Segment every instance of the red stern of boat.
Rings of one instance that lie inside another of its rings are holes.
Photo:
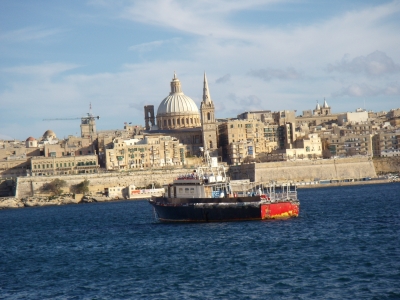
[[[262,204],[261,207],[261,219],[271,219],[284,218],[297,217],[299,213],[299,205],[298,203],[286,202],[277,202],[279,203]]]

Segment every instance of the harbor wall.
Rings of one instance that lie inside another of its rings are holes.
[[[373,158],[373,161],[376,171],[377,174],[398,173],[400,172],[400,157],[386,157],[382,158]]]
[[[347,179],[374,178],[376,175],[374,164],[370,158],[364,157],[359,158],[346,158],[340,159],[292,161],[285,162],[253,163],[236,166],[231,166],[228,171],[228,175],[234,180],[249,180],[253,182],[288,181],[305,182],[318,180]],[[187,168],[155,170],[141,170],[129,172],[113,173],[104,173],[77,175],[61,176],[27,177],[19,177],[17,180],[17,187],[16,198],[23,198],[35,196],[41,194],[41,187],[57,178],[61,179],[67,182],[67,187],[64,188],[64,192],[69,192],[70,187],[80,183],[86,179],[90,181],[89,192],[93,194],[98,194],[103,193],[105,188],[121,186],[125,187],[133,184],[138,187],[143,187],[153,182],[163,185],[169,183],[180,174],[192,172],[193,168]]]
[[[231,168],[230,172],[232,179],[244,179],[248,178],[252,181],[268,183],[270,181],[291,181],[302,182],[320,180],[338,180],[349,179],[372,178],[376,177],[375,168],[371,158],[365,157],[359,157],[355,158],[349,158],[318,160],[301,160],[282,162],[275,162],[252,164],[245,164]]]
[[[137,187],[144,187],[149,184],[152,183],[166,184],[170,182],[180,174],[189,172],[189,169],[170,169],[168,170],[143,170],[134,172],[112,173],[103,173],[79,175],[31,177],[19,177],[17,181],[17,189],[15,197],[20,198],[33,197],[31,196],[41,195],[41,189],[43,185],[52,181],[57,178],[64,180],[67,184],[67,186],[63,188],[64,192],[69,192],[70,188],[71,187],[80,183],[86,179],[90,181],[89,193],[94,194],[103,193],[105,188],[122,186],[120,187],[125,187],[133,184]]]

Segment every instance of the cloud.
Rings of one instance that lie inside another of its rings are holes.
[[[215,81],[217,84],[229,82],[231,77],[231,75],[229,74],[227,74],[223,76],[215,80],[217,81]]]
[[[171,38],[173,39],[165,40],[159,40],[146,43],[143,43],[131,46],[130,48],[129,46],[129,50],[133,51],[144,52],[148,52],[160,47],[161,46],[166,44],[175,43],[176,43],[181,39],[177,38]]]
[[[24,75],[45,77],[49,77],[71,70],[81,67],[77,64],[61,63],[44,63],[46,64],[34,65],[22,66],[7,68],[0,70],[2,72],[17,74]]]
[[[38,40],[46,38],[50,36],[53,36],[63,31],[59,29],[45,29],[38,27],[27,27],[20,29],[11,31],[0,34],[0,41],[17,42],[28,42],[34,40]]]
[[[329,64],[327,68],[329,72],[334,72],[358,74],[362,74],[370,76],[379,76],[387,74],[391,74],[400,72],[400,65],[395,63],[392,58],[388,57],[384,52],[376,51],[364,57],[365,56],[359,56],[355,58],[348,62],[347,56],[344,56],[340,63],[333,64]]]
[[[265,81],[269,81],[274,79],[289,80],[295,80],[302,79],[303,77],[304,76],[293,68],[289,68],[285,70],[267,68],[269,69],[263,69],[253,70],[248,73],[248,74],[252,76],[257,77]]]
[[[232,102],[236,104],[250,108],[251,107],[256,107],[262,104],[262,102],[260,98],[254,95],[242,96],[237,96],[236,94],[232,93],[230,94],[229,94],[227,98]]]
[[[378,87],[371,84],[364,83],[358,84],[352,84],[348,86],[344,87],[340,90],[336,92],[332,93],[332,96],[337,97],[345,96],[356,97],[372,97],[385,95],[388,96],[395,96],[400,95],[400,82],[389,83],[386,87]]]

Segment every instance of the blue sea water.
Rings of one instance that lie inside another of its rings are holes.
[[[161,224],[154,220],[152,208],[146,201],[127,201],[5,210],[0,211],[0,299],[400,299],[400,184],[390,184],[298,190],[301,205],[299,217],[287,220],[192,224]]]

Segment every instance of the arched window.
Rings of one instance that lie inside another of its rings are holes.
[[[193,118],[190,118],[190,121],[192,125],[193,123]]]
[[[168,125],[171,126],[171,119],[168,119]]]
[[[212,141],[210,141],[209,144],[209,148],[212,149],[213,147]]]
[[[207,114],[207,120],[210,121],[211,119],[211,115],[209,111]]]
[[[175,119],[172,120],[174,127],[175,125]]]
[[[167,126],[167,120],[164,120],[164,126]]]
[[[186,124],[189,124],[189,118],[186,118]]]
[[[177,119],[177,125],[180,125],[180,119]]]
[[[184,118],[182,118],[182,123],[181,121],[182,125],[186,124],[184,122]]]

